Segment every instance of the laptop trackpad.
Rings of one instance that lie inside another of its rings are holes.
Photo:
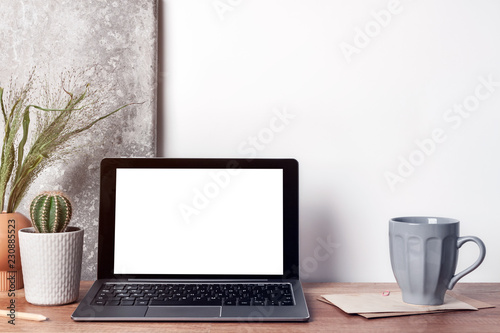
[[[209,318],[217,318],[221,316],[221,311],[222,307],[218,306],[154,306],[148,308],[145,317],[157,317],[180,318],[190,317]]]

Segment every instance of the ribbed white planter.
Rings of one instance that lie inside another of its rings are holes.
[[[59,305],[73,302],[78,299],[81,273],[83,242],[84,231],[76,227],[68,227],[66,232],[58,233],[35,233],[33,228],[24,228],[19,231],[19,241],[24,280],[25,297],[28,302],[37,305]]]

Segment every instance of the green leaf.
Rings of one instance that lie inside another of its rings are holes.
[[[73,136],[89,129],[98,122],[114,114],[122,109],[131,105],[138,104],[143,104],[141,103],[129,103],[95,120],[83,127],[75,130],[67,134],[64,138],[65,141],[69,139],[69,138]]]
[[[16,177],[17,179],[22,168],[21,167],[23,162],[24,152],[24,147],[26,143],[28,137],[29,131],[30,118],[29,115],[29,106],[30,108],[29,104],[25,109],[24,113],[23,122],[23,135],[18,147],[18,165]]]
[[[3,95],[4,89],[0,87],[0,101],[2,113],[3,114],[4,122],[7,123],[7,115],[6,113],[4,104],[3,99]]]

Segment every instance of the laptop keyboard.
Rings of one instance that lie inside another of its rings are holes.
[[[291,289],[291,285],[287,283],[259,284],[250,284],[107,284],[103,285],[91,303],[95,305],[112,306],[193,306],[252,306],[289,306],[294,305]]]

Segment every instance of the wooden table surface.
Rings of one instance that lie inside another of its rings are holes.
[[[358,332],[482,332],[500,332],[500,283],[458,283],[453,291],[464,295],[497,306],[493,308],[476,311],[459,311],[444,313],[373,319],[368,319],[355,315],[349,315],[337,308],[316,300],[320,295],[336,293],[365,292],[381,292],[385,290],[398,290],[396,284],[392,283],[303,283],[311,318],[308,322],[300,323],[268,323],[164,322],[75,322],[69,317],[76,307],[77,303],[61,306],[52,306],[48,307],[31,305],[24,300],[24,290],[16,291],[16,311],[44,314],[49,320],[42,322],[38,322],[16,319],[15,326],[8,324],[8,317],[0,318],[0,332],[136,332],[140,331],[157,332],[171,331],[176,332]],[[4,310],[11,300],[6,292],[0,292],[0,308]],[[79,300],[83,297],[91,285],[91,281],[82,281]]]

